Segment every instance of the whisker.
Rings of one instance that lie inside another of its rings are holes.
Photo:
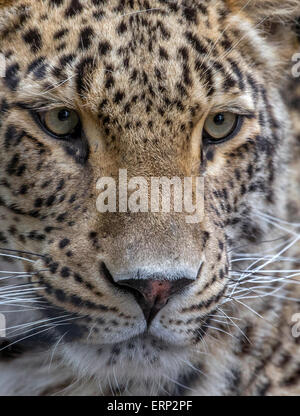
[[[7,305],[19,307],[27,307],[42,306],[47,304],[41,300],[37,298],[25,298],[9,297],[7,298],[2,298],[0,301],[0,307],[7,306]]]
[[[46,331],[48,331],[55,328],[57,326],[61,325],[60,322],[59,324],[55,324],[49,328],[43,329],[43,330],[25,337],[17,340],[10,343],[4,347],[0,349],[0,352],[6,349],[7,348],[11,347],[11,346],[21,342],[25,340],[40,334]],[[64,322],[63,324],[65,325]],[[76,319],[75,317],[74,319]]]
[[[16,333],[18,334],[13,336],[15,337],[17,336],[19,337],[37,330],[43,328],[49,328],[47,327],[53,328],[55,327],[64,325],[69,324],[68,321],[78,319],[78,317],[73,318],[63,319],[61,321],[60,317],[56,317],[56,320],[52,320],[54,321],[50,323],[43,323],[42,325],[38,325],[37,327],[30,328],[28,329],[24,328],[22,329],[26,329],[23,332],[21,328],[17,330],[12,331],[11,333]],[[35,332],[31,335],[34,336],[35,336],[36,332]],[[20,333],[17,332],[21,330],[22,332]],[[9,337],[11,337],[11,334],[9,334]]]
[[[0,250],[3,251],[12,252],[22,254],[26,254],[39,257],[46,258],[47,256],[31,252],[27,251],[23,251],[19,250],[9,249],[1,247],[0,246]]]
[[[204,327],[215,330],[219,332],[221,332],[228,335],[233,338],[236,338],[236,336],[220,328],[214,326],[208,325],[204,325]]]
[[[48,369],[50,371],[51,366],[54,356],[59,344],[60,344],[65,336],[68,332],[67,330],[59,339],[54,346],[54,347],[51,354]]]
[[[21,309],[11,310],[13,309],[5,310],[0,310],[0,313],[5,314],[16,313],[25,312],[36,311],[43,310],[46,308],[40,307],[22,307],[25,309]],[[16,306],[15,304],[14,306]]]
[[[13,329],[15,330],[10,332],[12,333],[15,332],[20,329],[24,329],[38,324],[51,322],[51,321],[70,317],[73,314],[69,314],[58,317],[52,318],[47,318],[39,320],[34,322],[21,324],[13,326],[6,328],[6,330],[10,330]]]
[[[19,272],[15,271],[17,272],[7,271],[2,271],[1,269],[0,273],[2,274],[7,273],[12,275],[12,277],[19,275],[24,275],[24,272]]]
[[[266,266],[277,260],[278,260],[278,258],[292,247],[300,240],[300,236],[296,236],[298,237],[296,238],[286,246],[278,253],[274,255],[271,259],[268,260],[263,264],[254,269],[251,270],[253,271],[248,271],[251,266],[249,266],[241,276],[241,278],[244,277],[248,278],[250,276],[260,271]],[[236,284],[236,287],[239,283],[240,278]]]
[[[173,378],[170,377],[165,374],[162,376],[169,381],[170,381],[176,385],[186,390],[188,390],[195,393],[195,389],[190,388],[190,387],[183,384],[178,381],[173,379]]]
[[[232,320],[237,318],[232,318],[227,315],[222,309],[223,308],[217,307],[218,310],[226,316],[224,317],[227,317],[238,330],[250,344],[250,341],[246,335],[241,329],[241,328]]]
[[[4,257],[16,259],[29,262],[31,263],[35,263],[35,261],[22,257],[9,254],[0,253],[0,257]]]
[[[247,305],[240,300],[235,299],[233,298],[232,300],[243,306],[255,315],[259,317],[259,318],[263,320],[272,326],[274,326],[271,322],[262,316],[256,311],[253,309],[248,305]]]
[[[31,274],[22,274],[24,275],[20,274],[22,275],[12,275],[8,276],[0,277],[0,283],[6,280],[12,279],[15,278],[13,279],[19,278],[17,279],[24,278],[28,278],[32,276]]]
[[[299,234],[292,230],[288,229],[282,225],[280,225],[280,223],[266,217],[264,217],[264,219],[267,223],[271,224],[275,227],[286,232],[291,235],[300,237],[299,236]],[[257,216],[259,217],[258,214]]]
[[[129,16],[137,14],[139,14],[152,11],[164,11],[164,9],[160,8],[148,8],[150,9],[145,9],[133,12],[127,13],[120,16],[122,17]]]
[[[262,216],[270,219],[276,222],[291,226],[296,228],[300,227],[300,223],[295,223],[289,222],[285,220],[283,220],[277,217],[272,216],[268,214],[262,212],[258,210],[256,210],[257,213]]]
[[[277,238],[269,240],[264,240],[257,243],[259,245],[265,244],[272,243],[276,241],[282,240],[282,239],[286,238],[286,236],[282,236]],[[248,247],[248,244],[244,244],[239,246],[234,247],[229,250],[228,249],[228,253],[232,252],[236,250],[239,250],[243,248]]]

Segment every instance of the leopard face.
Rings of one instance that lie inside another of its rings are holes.
[[[280,66],[293,49],[293,31],[279,34],[285,41],[285,49],[277,46],[275,28],[270,36],[262,33],[257,25],[265,18],[241,1],[209,0],[205,1],[65,0],[24,0],[5,5],[2,12],[0,49],[6,59],[6,75],[1,79],[0,103],[1,245],[10,242],[15,249],[37,254],[24,265],[46,306],[42,313],[48,317],[69,316],[70,320],[52,328],[51,333],[55,341],[63,336],[63,351],[66,360],[85,374],[100,376],[116,372],[124,383],[129,373],[147,379],[167,373],[171,379],[177,376],[185,361],[194,356],[209,334],[209,316],[229,298],[231,287],[231,254],[235,247],[246,245],[248,251],[271,232],[266,224],[261,222],[258,211],[285,216],[287,176],[284,168],[289,147],[289,116],[277,85],[285,69]],[[102,177],[116,178],[120,169],[126,169],[129,177],[204,177],[204,215],[201,223],[187,224],[184,213],[119,212],[101,213],[97,210],[97,181]],[[214,137],[207,132],[207,121],[225,116],[235,120],[229,133]],[[76,128],[66,135],[55,134],[64,116],[75,117]]]

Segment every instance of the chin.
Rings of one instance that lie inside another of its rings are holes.
[[[175,343],[172,337],[154,336],[149,332],[145,332],[136,336],[120,341],[96,345],[85,342],[73,342],[62,345],[61,352],[63,360],[82,378],[96,380],[100,389],[106,395],[108,390],[113,394],[117,393],[127,394],[144,395],[146,390],[151,395],[155,395],[160,391],[165,389],[166,396],[175,392],[168,391],[178,378],[180,373],[181,377],[185,372],[191,356],[192,350],[191,346]]]

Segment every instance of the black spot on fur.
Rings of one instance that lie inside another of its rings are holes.
[[[28,44],[29,44],[33,53],[36,53],[41,49],[42,45],[42,37],[40,31],[36,28],[35,28],[27,31],[23,36],[24,41]]]
[[[102,58],[102,56],[106,56],[111,49],[111,46],[109,42],[107,41],[101,41],[99,44],[98,51],[99,49],[99,54]]]
[[[79,49],[84,50],[88,50],[92,43],[92,39],[94,35],[94,32],[92,28],[90,27],[86,27],[81,31],[79,39]]]
[[[6,70],[4,81],[6,86],[11,90],[14,91],[16,90],[20,81],[20,79],[18,75],[19,71],[20,68],[18,62],[7,67]]]
[[[77,15],[81,13],[83,9],[83,7],[80,1],[78,0],[71,0],[69,7],[67,8],[65,12],[65,16],[68,18],[72,18]]]
[[[86,77],[92,73],[95,68],[95,62],[93,58],[91,57],[87,57],[83,59],[82,59],[78,65],[77,67],[76,74],[76,88],[79,95],[84,95],[84,92],[88,89],[89,85],[86,80]]]

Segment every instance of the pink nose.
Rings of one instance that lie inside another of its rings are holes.
[[[184,279],[172,280],[158,280],[138,279],[134,279],[119,281],[118,284],[126,289],[134,295],[144,314],[145,318],[149,325],[158,312],[166,305],[170,297],[192,283],[191,279],[182,278]]]

